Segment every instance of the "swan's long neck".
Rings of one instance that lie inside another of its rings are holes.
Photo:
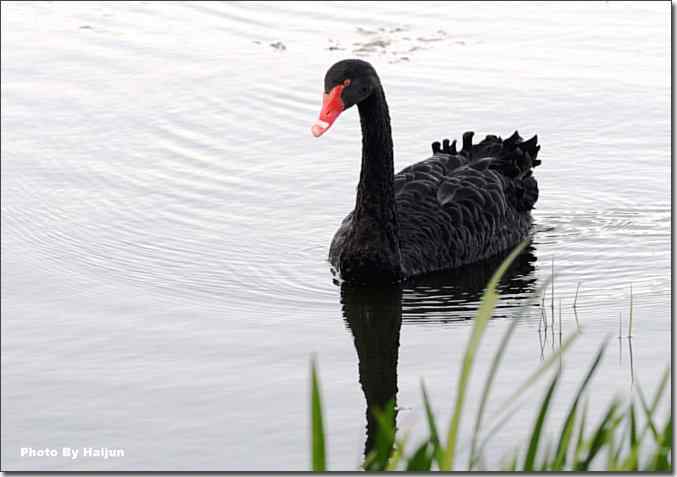
[[[383,89],[379,88],[365,100],[358,104],[362,133],[362,156],[361,173],[357,193],[355,215],[357,219],[371,219],[381,224],[391,224],[396,226],[396,215],[394,195],[394,181],[393,148],[389,113]]]
[[[358,105],[363,137],[362,165],[351,231],[340,264],[342,276],[347,280],[356,279],[375,282],[398,281],[401,276],[401,269],[396,206],[394,194],[393,149],[389,115],[384,93],[380,87],[376,91]]]

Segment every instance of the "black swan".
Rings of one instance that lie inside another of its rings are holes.
[[[362,161],[355,208],[343,221],[333,239],[328,259],[344,281],[363,283],[397,282],[416,275],[452,268],[491,257],[513,246],[527,236],[531,223],[530,211],[538,197],[538,186],[531,169],[539,164],[537,135],[525,142],[516,132],[506,140],[490,135],[478,144],[472,144],[473,132],[464,132],[461,151],[456,151],[456,142],[432,143],[433,156],[394,174],[393,151],[389,112],[381,82],[374,68],[368,62],[350,58],[334,64],[325,74],[322,110],[311,130],[317,138],[327,131],[342,111],[354,105],[358,106],[362,131]]]

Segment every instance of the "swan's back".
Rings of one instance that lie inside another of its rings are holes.
[[[433,157],[408,167],[395,175],[395,187],[402,273],[408,276],[456,267],[490,257],[512,247],[527,236],[531,223],[530,211],[538,198],[538,186],[531,169],[541,163],[536,158],[538,153],[537,136],[524,142],[517,132],[505,140],[495,136],[488,136],[478,144],[472,145],[472,133],[464,133],[464,148],[457,153],[454,145],[445,140],[443,145],[433,143]]]

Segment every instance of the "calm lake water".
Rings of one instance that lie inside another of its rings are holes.
[[[357,469],[365,443],[365,390],[398,387],[399,430],[412,429],[414,442],[426,432],[419,380],[425,379],[436,413],[445,422],[450,414],[462,356],[488,270],[471,269],[418,280],[391,294],[360,292],[334,285],[327,258],[329,243],[341,219],[352,209],[360,162],[360,131],[356,108],[345,113],[326,136],[315,140],[309,130],[320,108],[324,73],[338,59],[358,56],[373,63],[380,75],[390,104],[397,170],[430,156],[430,142],[472,130],[478,135],[539,134],[542,164],[536,171],[541,193],[534,215],[534,240],[501,286],[503,298],[483,340],[462,426],[461,448],[467,442],[484,376],[503,332],[529,296],[556,269],[554,306],[550,294],[519,323],[499,373],[486,415],[490,421],[519,383],[559,346],[559,308],[563,338],[580,327],[583,332],[564,360],[565,370],[551,417],[561,423],[571,397],[605,335],[613,338],[590,392],[590,419],[597,419],[613,395],[630,392],[633,380],[651,393],[671,358],[670,3],[349,3],[44,3],[2,3],[2,470],[303,470],[309,467],[309,362],[317,355],[328,430],[329,467],[336,470]],[[527,435],[542,388],[536,388],[524,407],[491,442],[486,462],[494,466]],[[20,457],[20,448],[103,447],[125,449],[123,458]],[[619,316],[626,336],[632,286],[634,309],[633,340],[618,340]],[[392,318],[371,325],[365,317],[372,310]],[[550,325],[546,335],[540,322],[544,312]],[[576,313],[572,306],[579,282]]]

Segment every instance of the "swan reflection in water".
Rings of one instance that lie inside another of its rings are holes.
[[[392,399],[396,409],[397,383],[397,369],[400,333],[402,322],[434,322],[443,323],[469,319],[473,317],[486,284],[505,256],[448,272],[425,277],[401,285],[379,286],[360,286],[343,283],[341,287],[341,300],[344,319],[353,336],[358,359],[359,379],[366,401],[366,439],[364,451],[365,456],[374,448],[377,426],[372,410],[376,408],[381,409]],[[520,298],[511,307],[520,307],[535,289],[534,263],[536,259],[533,248],[530,244],[521,255],[517,257],[502,279],[498,288],[501,295],[513,295]],[[396,412],[392,417],[393,429],[396,423]]]

